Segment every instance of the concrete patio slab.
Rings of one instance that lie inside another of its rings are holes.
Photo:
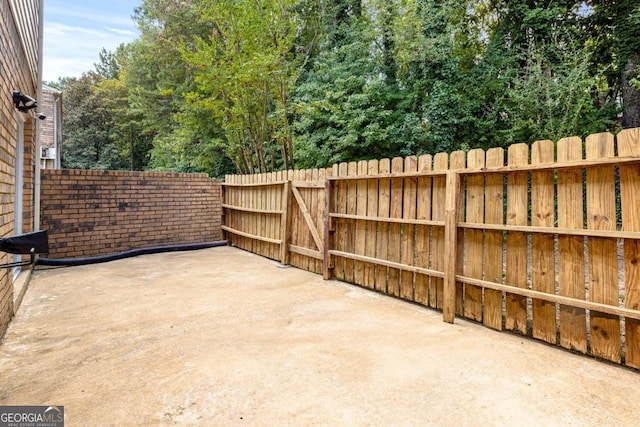
[[[149,255],[96,265],[35,271],[21,307],[0,347],[0,405],[64,405],[67,426],[116,425],[380,425],[496,426],[517,425],[632,426],[640,424],[638,404],[639,373],[460,320],[453,325],[443,323],[440,313],[292,268],[234,248],[224,247],[198,251]]]

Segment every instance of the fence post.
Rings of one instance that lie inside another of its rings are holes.
[[[323,274],[323,279],[328,280],[332,278],[333,261],[329,251],[333,248],[333,238],[335,230],[335,226],[330,215],[334,210],[333,181],[329,179],[326,179],[325,184],[325,208],[323,217],[324,233]]]
[[[228,245],[230,242],[227,236],[227,232],[221,227],[227,225],[226,223],[227,219],[226,210],[223,206],[226,201],[226,189],[224,185],[225,180],[220,183],[220,207],[221,211],[220,214],[221,236],[221,240],[227,240]]]
[[[281,231],[280,260],[283,265],[288,265],[290,261],[290,254],[289,247],[291,239],[291,204],[290,200],[291,186],[291,180],[286,180],[283,184],[282,203],[281,207],[282,211],[281,216],[281,223],[280,227]]]
[[[445,222],[444,261],[443,321],[453,323],[455,318],[456,308],[456,280],[457,234],[458,212],[458,200],[461,193],[460,188],[461,179],[459,174],[454,171],[449,171],[446,176]]]

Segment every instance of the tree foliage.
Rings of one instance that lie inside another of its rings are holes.
[[[188,101],[193,105],[208,111],[219,124],[226,141],[225,152],[240,171],[247,173],[272,171],[283,167],[292,169],[294,160],[288,107],[291,90],[294,86],[303,62],[295,50],[296,26],[293,13],[294,2],[290,0],[221,0],[200,6],[199,20],[210,27],[209,34],[195,39],[195,44],[182,43],[183,57],[195,76],[196,90],[188,94]]]
[[[65,88],[65,165],[77,167],[126,168],[206,172],[219,176],[229,172],[255,173],[295,167],[322,167],[335,162],[498,146],[640,126],[640,7],[636,1],[516,0],[223,0],[144,0],[136,11],[141,37],[113,52],[102,51],[94,72],[60,82]]]

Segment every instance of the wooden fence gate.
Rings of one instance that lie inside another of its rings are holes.
[[[493,329],[510,331],[635,368],[640,368],[640,129],[630,129],[615,136],[606,133],[576,138],[513,145],[506,150],[499,148],[401,158],[342,163],[331,168],[226,177],[224,200],[224,227],[228,240],[238,247],[301,268],[444,311],[444,321],[453,322],[455,315],[479,322]]]

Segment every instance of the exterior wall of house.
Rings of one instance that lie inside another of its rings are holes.
[[[18,112],[14,107],[12,97],[13,89],[36,98],[38,90],[38,22],[39,10],[42,6],[41,0],[10,0],[0,2],[0,239],[33,230],[33,215],[34,197],[33,188],[36,136],[36,126],[35,119],[26,114]],[[9,321],[13,315],[13,271],[6,269],[0,269],[0,337],[5,333]],[[23,226],[21,230],[15,230],[16,198],[16,154],[17,136],[23,119],[24,148],[23,153],[22,220]],[[0,253],[0,264],[13,261],[13,255]]]
[[[148,247],[209,242],[221,240],[221,184],[219,180],[209,178],[206,174],[83,170],[59,170],[48,169],[42,170],[41,193],[41,229],[48,230],[50,250],[47,258],[75,258],[111,254],[128,250]]]
[[[62,103],[62,92],[43,84],[42,91],[42,96],[39,102],[39,111],[46,115],[47,119],[41,122],[40,133],[40,146],[42,151],[40,163],[40,167],[44,169],[60,169],[61,151],[61,131]]]

